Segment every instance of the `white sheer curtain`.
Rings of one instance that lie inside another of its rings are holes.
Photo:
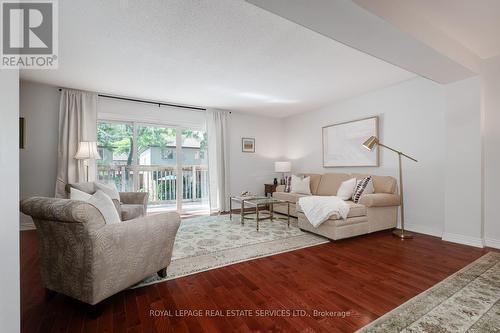
[[[65,89],[61,90],[59,113],[59,125],[58,148],[57,174],[55,192],[56,197],[64,198],[67,197],[65,189],[66,184],[83,181],[85,180],[85,173],[83,161],[74,159],[78,147],[78,143],[82,141],[96,141],[97,133],[97,94],[95,93]],[[95,180],[96,172],[95,161],[89,161],[89,181]]]
[[[210,198],[210,207],[211,211],[226,211],[228,207],[229,185],[229,129],[228,124],[230,113],[226,111],[216,110],[211,109],[206,111],[207,120],[208,150],[209,180]]]

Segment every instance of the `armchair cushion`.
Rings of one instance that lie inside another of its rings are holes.
[[[119,192],[120,196],[121,208],[123,210],[127,210],[126,214],[122,214],[122,220],[125,221],[130,217],[135,218],[133,213],[131,215],[131,208],[134,212],[138,212],[138,208],[126,207],[132,204],[132,206],[141,205],[142,207],[142,214],[139,216],[145,216],[147,213],[147,206],[149,194],[146,192]]]
[[[71,188],[74,188],[80,191],[90,194],[92,194],[96,192],[95,183],[93,182],[78,182],[80,183],[76,183],[68,184],[66,186],[66,192],[69,193],[70,193]]]
[[[140,204],[122,204],[121,207],[121,219],[122,221],[126,221],[140,217],[145,216],[144,206]]]
[[[120,201],[120,197],[119,193],[114,184],[105,184],[96,182],[95,184],[96,190],[100,190],[104,192],[106,194],[113,200],[115,200]]]
[[[370,194],[366,194],[361,196],[359,203],[364,205],[367,207],[379,207],[396,206],[400,206],[400,196],[395,194],[381,193],[374,193]]]
[[[106,188],[106,191],[102,190],[111,197],[118,213],[122,220],[123,221],[141,216],[145,216],[147,212],[148,194],[147,192],[120,192],[112,193],[114,190],[107,185],[95,182],[82,182],[78,183],[66,184],[66,190],[69,194],[72,187],[86,193],[93,194],[100,188],[101,189]],[[143,209],[141,215],[137,216],[138,208],[132,208],[133,212],[131,212],[131,208],[125,208],[128,212],[122,213],[125,205],[142,205]],[[118,193],[118,196],[115,194]]]

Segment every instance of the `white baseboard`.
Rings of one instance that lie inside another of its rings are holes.
[[[446,233],[443,233],[442,238],[445,242],[446,241],[467,245],[482,248],[484,247],[484,243],[482,238],[476,237],[467,236],[458,234],[448,233],[444,232]]]
[[[435,228],[432,227],[409,223],[405,223],[405,228],[406,230],[415,232],[429,235],[439,237],[443,236],[442,235],[442,230]]]
[[[496,239],[489,238],[485,238],[484,240],[485,246],[495,248],[500,249],[500,240]]]

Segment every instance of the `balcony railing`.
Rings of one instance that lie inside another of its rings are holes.
[[[149,204],[175,203],[177,196],[177,170],[175,166],[110,166],[98,165],[98,180],[104,182],[113,182],[120,191],[137,191],[149,193]],[[208,186],[208,170],[207,166],[193,165],[182,167],[182,201],[197,201],[208,200],[209,191]]]

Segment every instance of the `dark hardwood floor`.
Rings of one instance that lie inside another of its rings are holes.
[[[248,332],[352,332],[361,327],[435,284],[486,253],[490,249],[481,249],[445,242],[435,237],[420,235],[411,240],[399,241],[387,231],[317,246],[241,263],[138,289],[124,291],[104,301],[101,306],[102,312],[97,318],[86,305],[62,295],[57,295],[49,301],[45,300],[38,267],[37,236],[35,231],[22,231],[21,236],[21,322],[22,332]],[[151,316],[151,310],[171,310],[170,315]],[[322,313],[315,315],[314,310],[336,312],[328,314]],[[201,316],[196,312],[187,313],[191,310],[202,310]],[[278,313],[280,310],[297,310],[293,312]],[[346,317],[339,316],[343,310]]]

